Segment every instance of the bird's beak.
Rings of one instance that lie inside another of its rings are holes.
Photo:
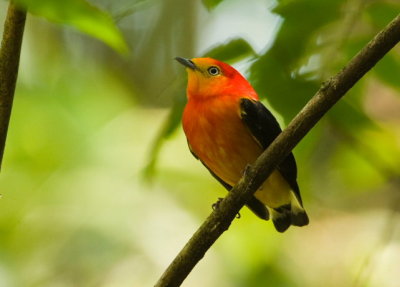
[[[175,59],[180,63],[186,67],[187,67],[193,70],[199,70],[197,66],[189,59],[184,58],[180,57],[176,57]]]

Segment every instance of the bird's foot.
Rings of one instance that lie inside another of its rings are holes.
[[[220,204],[223,199],[224,198],[220,198],[220,196],[217,201],[218,202],[213,203],[212,205],[212,209],[214,210],[218,209]],[[237,219],[241,218],[240,212],[238,212],[236,216],[236,218],[239,218]]]
[[[219,197],[217,201],[218,202],[213,203],[212,206],[213,211],[214,210],[218,209],[218,208],[220,204],[223,199],[224,198]]]

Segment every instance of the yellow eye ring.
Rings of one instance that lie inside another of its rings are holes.
[[[220,74],[220,70],[219,68],[215,66],[212,66],[208,68],[208,73],[212,76],[216,76]]]

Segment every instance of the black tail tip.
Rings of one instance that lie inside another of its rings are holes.
[[[309,224],[309,219],[306,213],[303,209],[298,209],[292,210],[290,206],[284,206],[278,208],[274,208],[273,213],[272,220],[276,230],[281,233],[284,232],[292,225],[301,227]]]
[[[291,224],[295,226],[300,226],[298,227],[304,226],[309,224],[309,219],[305,211],[303,210],[300,211],[296,213],[294,211],[291,215]]]
[[[281,233],[285,232],[290,226],[291,224],[291,220],[290,215],[288,216],[282,216],[275,218],[272,219],[274,226],[277,231]]]

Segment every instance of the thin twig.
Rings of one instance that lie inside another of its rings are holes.
[[[247,169],[243,177],[228,195],[221,201],[218,209],[214,210],[183,248],[165,271],[155,286],[164,287],[180,286],[183,281],[206,252],[225,230],[227,230],[235,216],[247,201],[276,167],[290,152],[336,102],[358,81],[391,49],[400,41],[400,15],[399,15],[370,41],[339,73],[323,84],[316,94],[299,113],[288,126],[261,155],[252,166]]]
[[[18,71],[20,53],[26,17],[26,12],[18,8],[14,3],[10,2],[8,8],[8,10],[4,26],[3,38],[2,38],[0,54],[0,168],[2,162],[9,123],[13,101]]]

